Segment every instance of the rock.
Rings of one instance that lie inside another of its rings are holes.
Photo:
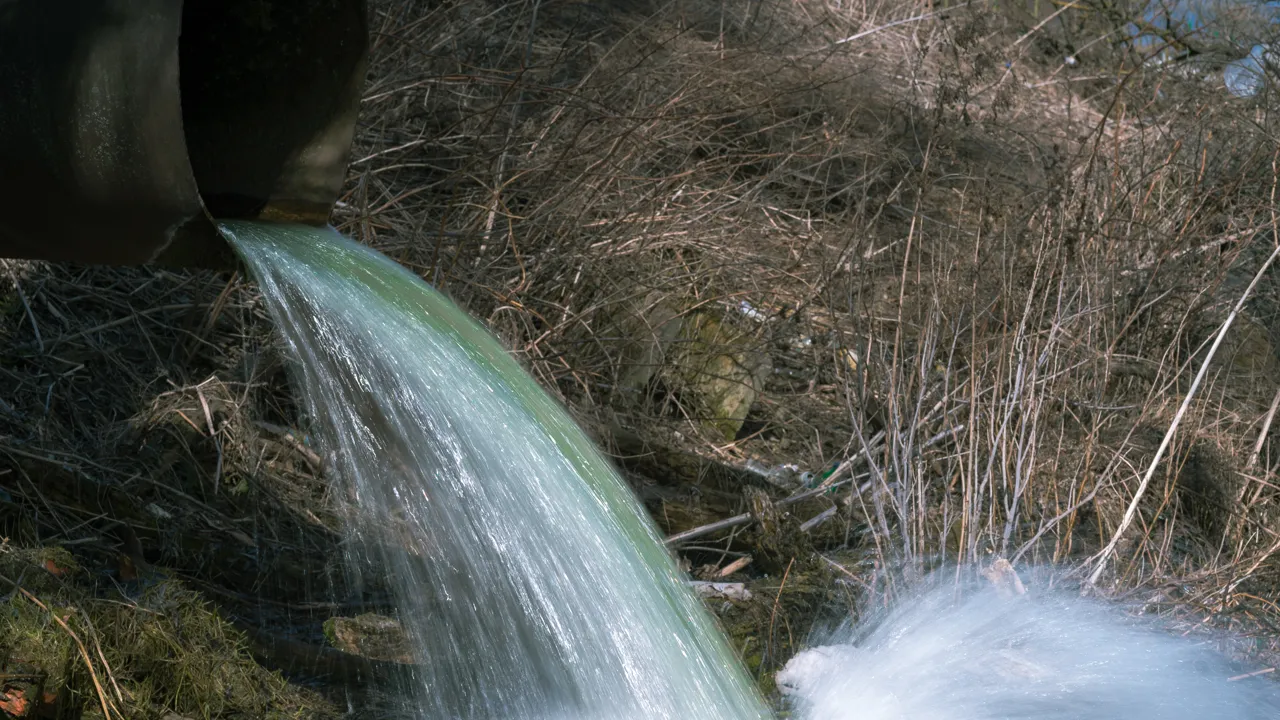
[[[648,387],[654,376],[664,364],[669,347],[679,337],[683,323],[679,310],[671,301],[654,292],[628,307],[613,319],[616,330],[623,339],[616,391],[624,400],[636,401],[644,398]]]
[[[765,381],[773,371],[769,355],[755,349],[756,341],[749,333],[731,327],[720,313],[706,310],[691,312],[658,293],[651,293],[614,316],[612,326],[623,339],[615,394],[628,402],[645,402],[649,385],[659,376],[671,390],[692,401],[692,410],[703,426],[728,440],[736,436]]]
[[[1024,586],[1011,563],[1006,558],[999,558],[989,567],[982,570],[982,574],[996,589],[1001,596],[1006,598],[1027,594]]]
[[[803,651],[793,656],[775,676],[775,684],[783,695],[805,695],[811,692],[813,688],[827,682],[831,676],[838,676],[861,661],[865,661],[863,652],[853,645],[832,645],[817,647]]]
[[[686,320],[681,329],[681,343],[673,349],[674,372],[682,389],[695,399],[703,426],[730,441],[736,436],[772,369],[772,364],[767,354],[752,349],[752,337],[731,328],[710,313],[698,313]]]
[[[370,613],[351,618],[333,617],[324,623],[325,636],[334,647],[347,653],[370,660],[396,662],[408,664],[413,662],[409,641],[403,629],[395,619]]]

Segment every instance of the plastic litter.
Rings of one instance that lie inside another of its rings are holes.
[[[1276,37],[1280,37],[1280,0],[1153,0],[1147,4],[1139,22],[1131,23],[1127,29],[1134,47],[1145,53],[1155,53],[1168,43],[1170,34],[1183,43],[1198,44],[1208,47],[1221,46],[1251,47],[1249,54],[1226,65],[1222,75],[1228,94],[1237,97],[1251,97],[1260,93],[1266,85],[1270,73],[1273,77],[1279,55]],[[1173,59],[1166,52],[1159,52],[1150,62],[1163,63]]]
[[[1247,57],[1228,64],[1224,71],[1224,82],[1229,93],[1237,97],[1251,97],[1257,95],[1265,87],[1267,80],[1267,65],[1277,65],[1277,53],[1263,45],[1255,45]]]

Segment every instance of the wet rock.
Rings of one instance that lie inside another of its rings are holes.
[[[775,682],[780,693],[786,696],[801,695],[812,691],[813,687],[827,681],[830,676],[846,666],[865,661],[862,651],[851,645],[832,645],[816,647],[799,652],[788,661],[784,667],[775,677]]]
[[[334,647],[347,653],[370,660],[409,663],[413,662],[409,641],[402,627],[395,619],[370,613],[351,618],[333,617],[324,623],[325,636]]]

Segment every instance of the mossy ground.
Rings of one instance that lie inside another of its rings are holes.
[[[7,674],[26,672],[35,677],[6,686],[12,695],[21,690],[30,702],[43,695],[61,696],[62,712],[73,713],[72,707],[83,708],[84,717],[147,719],[176,715],[194,720],[209,718],[265,718],[273,720],[338,717],[334,707],[315,692],[287,683],[279,674],[261,667],[250,654],[245,638],[199,595],[176,580],[159,576],[116,583],[95,569],[84,567],[63,547],[19,548],[6,543],[0,546],[0,582],[7,586],[0,609],[0,650]]]

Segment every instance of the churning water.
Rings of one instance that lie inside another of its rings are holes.
[[[221,227],[256,276],[271,314],[298,362],[296,378],[328,453],[331,473],[344,484],[359,509],[351,529],[354,554],[374,552],[391,578],[400,617],[415,647],[414,714],[427,718],[750,720],[770,715],[711,619],[687,587],[639,503],[586,436],[484,329],[438,292],[394,262],[327,229],[230,221]]]
[[[779,685],[793,697],[798,716],[804,720],[1258,720],[1280,718],[1274,682],[1243,676],[1210,647],[1132,621],[1111,607],[1073,595],[1032,587],[1025,596],[1005,596],[985,583],[955,583],[953,575],[935,577],[885,613],[855,627],[841,629],[824,645],[797,655],[778,676]]]

